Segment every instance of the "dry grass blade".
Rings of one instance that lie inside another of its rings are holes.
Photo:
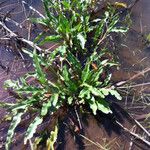
[[[146,68],[138,73],[132,76],[132,77],[125,81],[118,82],[116,85],[118,88],[123,88],[121,86],[128,83],[133,80],[137,78],[142,75],[142,76],[146,73],[150,71],[150,70],[149,66],[148,68]],[[149,83],[148,82],[148,84],[149,84]]]
[[[1,21],[0,22],[0,26],[9,33],[10,38],[16,38],[24,43],[25,43],[33,48],[38,50],[40,52],[45,52],[47,51],[40,48],[40,47],[33,43],[33,42],[23,38],[20,38],[17,34],[12,31]]]
[[[109,150],[98,143],[93,141],[81,134],[78,135],[80,136],[84,139],[93,144],[97,147],[101,149],[102,150]]]
[[[116,120],[117,125],[119,125],[124,131],[128,133],[132,136],[146,144],[149,148],[150,146],[150,142],[137,134],[131,131],[125,127],[120,123],[117,121]]]

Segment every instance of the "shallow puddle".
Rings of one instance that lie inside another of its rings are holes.
[[[84,130],[81,132],[81,136],[72,135],[70,131],[67,126],[70,122],[69,118],[71,119],[75,117],[73,110],[69,112],[67,118],[64,118],[60,127],[59,140],[56,149],[61,150],[70,150],[79,149],[92,150],[101,149],[100,145],[104,147],[106,146],[112,150],[126,150],[131,148],[132,143],[132,150],[148,150],[148,147],[144,147],[141,143],[140,146],[137,141],[133,144],[130,140],[129,135],[125,134],[115,123],[114,125],[113,119],[116,118],[127,128],[132,130],[134,124],[131,120],[123,111],[119,106],[113,104],[111,108],[116,108],[116,112],[114,109],[114,116],[110,116],[99,114],[97,119],[87,113],[85,116],[81,115],[80,117],[82,124]],[[116,69],[113,74],[113,79],[114,83],[130,79],[132,77],[146,68],[150,67],[150,45],[146,41],[146,37],[150,32],[150,0],[141,0],[134,6],[131,12],[132,24],[131,28],[127,36],[122,37],[118,42],[117,49],[118,60],[120,63],[120,70],[116,71]],[[32,69],[32,65],[30,59],[26,55],[23,61],[17,51],[15,53],[12,45],[3,41],[2,40],[0,47],[0,60],[1,64],[0,69],[0,101],[14,101],[11,95],[4,91],[3,86],[4,81],[8,79],[15,79],[19,77]],[[150,73],[141,74],[141,75],[132,82],[132,85],[139,84],[143,84],[143,86],[136,87],[127,89],[128,88],[123,89],[126,93],[124,100],[120,104],[123,108],[127,108],[129,112],[131,112],[133,116],[138,117],[142,115],[150,112],[149,106],[145,107],[144,102],[149,103],[149,96],[145,99],[140,97],[150,92],[150,86],[148,85],[146,86],[142,83],[146,83],[150,82]],[[24,5],[19,1],[11,0],[3,6],[0,5],[0,12],[6,13],[12,8],[16,8],[10,14],[12,15],[12,19],[20,23],[21,29],[18,27],[16,28],[15,24],[11,23],[6,23],[9,27],[21,36],[26,38],[33,39],[39,31],[39,28],[36,28],[36,26],[31,26],[26,19],[31,15],[31,11],[28,5]],[[4,149],[3,145],[6,137],[7,127],[8,125],[1,123],[0,128],[0,149]],[[33,6],[41,12],[43,12],[41,8],[41,1],[35,0],[25,0],[28,4]],[[18,145],[12,147],[13,150],[20,149],[20,142],[18,142]],[[130,90],[139,92],[133,92],[135,95],[135,100],[133,95],[130,95]],[[2,110],[0,110],[1,116],[2,116],[6,113]],[[132,1],[126,0],[125,2],[131,3]],[[137,133],[141,132],[137,127]],[[139,102],[134,103],[137,99]],[[142,122],[143,120],[146,118],[142,118]],[[97,142],[97,145],[93,144]],[[137,146],[134,144],[137,143]],[[78,126],[78,122],[76,125]]]

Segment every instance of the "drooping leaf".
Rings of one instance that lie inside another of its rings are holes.
[[[12,139],[16,128],[17,126],[20,122],[21,120],[21,116],[25,113],[22,111],[20,112],[16,112],[16,115],[14,116],[12,121],[11,122],[10,126],[8,130],[6,142],[5,148],[7,149],[5,150],[9,150],[11,142],[14,141]]]
[[[0,101],[0,107],[3,108],[9,109],[11,107],[15,105],[16,104],[3,102]]]
[[[99,110],[106,114],[111,113],[112,113],[111,108],[110,110],[109,104],[105,101],[107,100],[102,99],[98,99],[97,101],[96,99],[97,109]]]
[[[54,150],[54,145],[57,139],[58,130],[58,126],[56,124],[55,127],[54,131],[51,131],[50,137],[47,141],[46,146],[47,144],[47,150]]]
[[[113,32],[120,33],[118,32],[122,33],[126,33],[128,30],[128,28],[123,28],[119,27],[121,28],[115,28],[111,29],[111,32]]]
[[[60,42],[62,38],[60,35],[50,35],[52,36],[47,36],[43,39],[45,40],[42,40],[39,44],[39,45],[43,45],[48,42]]]
[[[26,132],[24,140],[24,144],[27,144],[27,141],[33,137],[34,133],[35,133],[38,126],[38,125],[42,123],[43,119],[41,117],[37,116],[29,126]]]
[[[120,94],[115,90],[111,90],[113,89],[109,90],[110,94],[114,96],[119,100],[122,100],[122,98]]]
[[[87,62],[82,72],[82,74],[81,78],[83,83],[86,82],[86,81],[91,74],[90,71],[90,62]]]
[[[40,18],[30,18],[30,19],[33,23],[37,23],[42,25],[47,26],[46,21],[46,19]]]

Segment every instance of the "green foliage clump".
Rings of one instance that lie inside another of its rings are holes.
[[[91,13],[94,9],[97,1],[87,0],[80,0],[82,1],[74,0],[43,0],[46,15],[45,18],[37,18],[32,20],[45,26],[54,34],[45,36],[42,32],[35,40],[40,46],[48,42],[55,42],[60,43],[58,47],[50,53],[43,56],[43,54],[37,54],[36,49],[32,52],[26,51],[33,59],[34,71],[25,75],[25,76],[16,81],[12,80],[5,81],[5,87],[12,88],[19,97],[16,103],[12,104],[0,104],[6,107],[13,115],[6,142],[6,149],[9,149],[15,129],[20,122],[23,115],[32,111],[37,114],[30,124],[25,134],[24,141],[25,144],[32,138],[39,124],[41,124],[46,116],[50,116],[61,107],[64,106],[86,105],[90,107],[95,116],[98,110],[99,110],[107,114],[112,112],[109,106],[109,103],[106,96],[111,95],[117,98],[115,99],[121,100],[120,94],[114,89],[112,87],[110,83],[111,75],[108,71],[111,67],[117,65],[112,59],[106,58],[106,54],[110,55],[108,50],[104,48],[99,49],[100,44],[113,32],[119,32],[123,33],[127,31],[127,28],[121,27],[119,25],[119,16],[115,9],[110,7],[105,12],[104,14],[97,18],[91,17]],[[53,145],[56,140],[54,137],[53,140],[49,141]]]

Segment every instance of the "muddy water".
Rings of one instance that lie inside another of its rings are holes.
[[[67,125],[70,124],[70,119],[76,117],[72,110],[68,115],[62,122],[60,129],[59,139],[58,143],[60,143],[55,147],[59,150],[63,149],[67,150],[82,149],[90,150],[103,149],[90,142],[89,143],[89,139],[94,142],[98,142],[101,146],[105,146],[109,143],[108,147],[111,147],[112,150],[125,150],[130,149],[131,145],[130,139],[129,135],[126,134],[115,124],[113,119],[116,118],[126,127],[130,130],[134,124],[123,112],[120,107],[112,105],[112,108],[117,108],[116,111],[114,109],[114,116],[109,116],[100,114],[95,118],[88,114],[84,115],[80,115],[80,119],[82,124],[83,130],[81,134],[85,136],[88,140],[83,137],[72,134],[71,133]],[[149,45],[145,45],[143,36],[150,33],[150,20],[149,16],[150,10],[150,0],[140,0],[135,6],[132,10],[132,27],[126,37],[121,38],[119,41],[119,46],[117,46],[117,53],[119,56],[119,61],[121,65],[120,70],[114,72],[113,77],[114,82],[118,82],[126,80],[130,78],[137,73],[150,66],[150,50]],[[12,45],[8,47],[4,47],[5,43],[3,41],[0,47],[0,60],[3,66],[6,66],[6,68],[0,68],[0,100],[5,101],[14,101],[11,96],[7,92],[3,90],[2,85],[6,79],[15,79],[27,72],[32,68],[29,58],[25,56],[25,60],[23,60],[19,56],[16,56],[17,52],[14,52]],[[36,34],[35,33],[39,32],[37,27],[32,27],[32,32],[28,31],[29,26],[28,22],[24,19],[31,13],[27,6],[23,7],[20,1],[10,0],[5,6],[1,11],[6,12],[15,5],[15,11],[11,18],[19,22],[20,22],[23,28],[16,28],[14,24],[7,23],[7,25],[21,36],[28,38],[34,38]],[[149,108],[144,109],[133,105],[133,98],[127,95],[124,99],[120,104],[122,107],[127,106],[131,108],[129,110],[134,116],[138,116],[142,114],[148,113],[150,110]],[[0,129],[0,149],[3,149],[2,146],[6,136],[6,128],[4,128],[6,124],[1,124]],[[135,83],[142,83],[149,82],[150,76],[147,72],[146,74],[139,76],[138,80],[134,80]],[[29,4],[33,6],[42,12],[41,6],[38,0],[25,0]],[[150,92],[150,86],[144,87],[138,87],[138,91],[142,93],[146,93]],[[142,145],[136,147],[135,142],[132,147],[133,150],[138,150],[147,149],[149,148]],[[143,105],[143,100],[139,100],[139,106]],[[15,146],[11,149],[20,149],[19,144],[16,148]],[[6,112],[1,110],[1,114]],[[74,125],[78,126],[78,122]],[[8,3],[10,5],[8,8]]]
[[[121,42],[121,46],[119,46],[118,50],[119,56],[119,60],[121,65],[121,69],[117,72],[114,73],[114,80],[119,81],[123,81],[129,79],[135,75],[141,72],[146,68],[149,68],[150,64],[150,51],[149,44],[150,43],[146,44],[145,38],[150,32],[150,19],[149,15],[150,9],[150,1],[146,0],[142,0],[137,3],[133,8],[131,18],[132,16],[132,22],[133,22],[130,30],[126,37],[119,42]],[[143,101],[147,102],[147,100],[141,97],[150,92],[150,86],[139,86],[131,89],[129,90],[134,90],[138,93],[139,97],[138,96],[134,98],[132,96],[131,99],[127,96],[125,101],[125,105],[128,105],[128,108],[132,108],[128,111],[133,111],[133,114],[138,115],[145,113],[149,113],[150,109],[149,107],[145,108],[139,106],[143,106]],[[148,72],[144,74],[141,74],[137,79],[133,80],[131,84],[142,84],[146,83],[150,81],[150,73]],[[131,107],[134,105],[133,102],[134,100],[138,100],[138,104],[136,103],[137,106]]]

